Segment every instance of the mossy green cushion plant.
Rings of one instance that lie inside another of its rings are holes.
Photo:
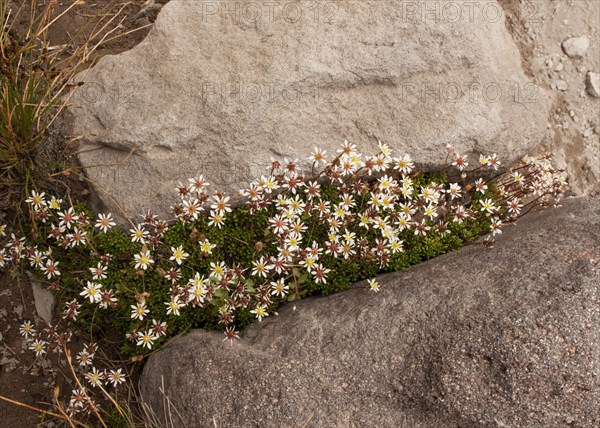
[[[394,157],[388,146],[380,143],[379,152],[371,156],[360,154],[352,143],[345,142],[329,162],[318,148],[312,153],[313,173],[306,177],[296,161],[274,161],[265,174],[233,198],[219,192],[209,193],[205,179],[200,175],[177,187],[181,201],[173,207],[175,218],[165,222],[148,212],[126,232],[114,226],[111,214],[93,214],[80,205],[68,207],[57,198],[33,191],[29,200],[32,221],[30,233],[24,239],[11,235],[0,253],[0,265],[28,265],[51,290],[55,291],[63,308],[60,328],[82,327],[99,337],[110,330],[123,335],[122,350],[129,355],[141,355],[191,327],[222,328],[226,339],[236,340],[240,327],[273,315],[279,305],[312,294],[328,294],[346,289],[352,284],[383,272],[399,270],[449,251],[491,233],[483,242],[489,246],[505,224],[513,222],[534,208],[556,202],[565,181],[562,171],[553,168],[549,158],[527,158],[506,172],[498,173],[499,159],[482,155],[471,170],[466,157],[447,149],[445,169],[434,173],[417,172],[409,155]],[[42,356],[49,347],[59,347],[58,338],[28,331],[35,351]],[[368,290],[379,291],[377,279],[369,280]],[[82,364],[89,376],[101,382],[86,364]]]

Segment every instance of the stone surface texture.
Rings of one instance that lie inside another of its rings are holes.
[[[600,423],[600,209],[599,199],[568,199],[561,208],[536,212],[501,234],[494,248],[468,247],[398,273],[381,276],[381,292],[369,293],[364,282],[345,292],[324,298],[309,298],[280,309],[279,314],[248,327],[234,345],[222,342],[222,333],[194,331],[148,359],[141,381],[141,394],[159,417],[165,414],[166,395],[188,426],[264,427],[395,427],[399,428],[506,427],[597,427]]]
[[[165,4],[147,38],[129,52],[102,58],[93,68],[77,76],[84,84],[73,93],[69,135],[82,137],[79,158],[109,208],[116,202],[133,216],[150,208],[163,215],[176,200],[175,184],[202,173],[216,190],[234,192],[266,170],[272,156],[306,159],[315,144],[328,150],[331,156],[345,138],[355,143],[365,152],[375,152],[378,139],[419,162],[433,167],[443,165],[446,143],[465,153],[497,153],[505,166],[528,152],[544,135],[549,105],[547,93],[531,83],[522,71],[520,54],[505,26],[502,10],[495,0],[489,2],[488,12],[471,14],[466,9],[448,19],[437,18],[426,10],[441,10],[446,1],[418,1],[405,8],[396,1],[273,2],[268,7],[258,1],[210,2],[179,0]],[[135,154],[123,161],[134,146]]]
[[[581,57],[585,56],[589,46],[589,39],[585,36],[580,36],[578,37],[573,37],[566,40],[562,43],[563,51],[570,57]]]
[[[600,73],[596,73],[589,71],[586,76],[586,80],[587,90],[590,95],[596,98],[600,98]]]
[[[52,325],[55,303],[55,297],[52,292],[47,289],[30,275],[28,275],[32,288],[35,308],[38,316],[44,320],[48,325]]]

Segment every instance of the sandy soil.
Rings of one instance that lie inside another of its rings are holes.
[[[600,0],[499,0],[506,13],[506,25],[521,53],[523,69],[535,83],[553,96],[554,104],[547,121],[547,137],[537,150],[541,153],[552,152],[559,167],[566,168],[569,177],[569,194],[580,196],[591,196],[600,194],[600,98],[594,98],[586,92],[585,80],[588,71],[600,73]],[[581,58],[569,58],[560,46],[566,38],[584,36],[589,40],[588,52]],[[566,91],[557,87],[562,81],[566,86]]]

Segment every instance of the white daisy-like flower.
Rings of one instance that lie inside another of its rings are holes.
[[[177,248],[171,247],[172,255],[169,260],[175,261],[178,265],[181,265],[184,260],[189,257],[189,254],[183,250],[183,246],[179,245]]]
[[[136,264],[135,265],[135,269],[140,269],[147,270],[149,266],[150,265],[154,263],[154,261],[150,256],[150,252],[147,250],[143,251],[142,250],[139,254],[135,254],[134,256]]]
[[[106,213],[108,214],[98,214],[98,218],[96,222],[95,227],[100,229],[101,231],[105,233],[110,229],[116,225],[112,218],[112,214],[110,213]]]
[[[93,282],[87,281],[87,284],[83,291],[79,294],[83,297],[90,300],[90,303],[98,303],[101,299],[101,294],[102,284],[95,283]]]

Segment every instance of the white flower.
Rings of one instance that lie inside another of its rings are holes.
[[[495,169],[493,170],[498,170],[499,165],[500,167],[501,162],[497,159],[497,155],[495,153],[490,157],[489,162],[489,164]]]
[[[93,276],[92,279],[97,280],[101,279],[105,279],[107,277],[106,273],[107,269],[106,265],[105,267],[101,262],[99,262],[96,267],[89,268],[89,269]]]
[[[431,228],[430,226],[426,225],[425,219],[421,219],[421,223],[416,223],[414,227],[415,227],[414,234],[417,235],[422,234],[424,237]]]
[[[31,195],[25,202],[31,205],[36,209],[40,209],[42,207],[47,205],[47,203],[44,198],[45,194],[43,192],[40,194],[34,190],[32,190]]]
[[[223,215],[218,211],[214,211],[213,209],[210,214],[210,220],[208,224],[210,226],[215,226],[219,228],[220,229],[223,225]]]
[[[146,315],[150,312],[147,308],[145,303],[137,303],[136,305],[132,305],[130,306],[132,310],[131,317],[133,319],[137,319],[141,321],[143,320]]]
[[[77,357],[76,357],[78,361],[80,366],[84,367],[88,365],[92,365],[94,354],[90,354],[87,350],[84,349],[84,350],[78,353]]]
[[[523,179],[522,175],[518,172],[514,172],[513,174],[513,178],[515,182],[520,183],[522,183]]]
[[[20,327],[20,334],[27,339],[28,338],[34,334],[35,334],[35,329],[30,321],[25,321]]]
[[[397,253],[398,252],[403,252],[403,241],[400,240],[396,238],[397,239],[392,239],[390,242],[390,249],[393,254]]]
[[[116,225],[112,218],[112,213],[107,213],[109,214],[99,214],[98,217],[95,227],[100,229],[102,232],[106,233],[108,230]]]
[[[492,221],[491,225],[490,227],[492,232],[492,236],[494,236],[497,234],[501,234],[502,232],[501,228],[502,226],[502,222],[500,219],[496,218],[495,217]]]
[[[297,251],[302,240],[302,236],[300,235],[295,234],[291,234],[284,240],[285,247],[289,252]]]
[[[102,385],[102,381],[104,378],[104,372],[102,372],[98,371],[96,367],[93,367],[92,372],[89,372],[85,374],[85,376],[89,383],[93,386],[100,386]]]
[[[238,333],[235,329],[234,327],[227,327],[224,332],[225,336],[226,337],[222,340],[225,341],[230,341],[231,345],[236,339],[240,339]]]
[[[196,284],[191,287],[190,292],[189,300],[191,301],[195,301],[199,303],[203,303],[205,299],[205,295],[207,290],[205,286],[201,283],[200,284]]]
[[[285,284],[284,279],[285,278],[281,278],[276,281],[277,282],[272,282],[270,283],[271,287],[271,294],[276,296],[283,297],[286,295],[289,289],[289,286]]]
[[[299,264],[303,267],[310,273],[313,269],[316,262],[318,258],[309,253],[309,254],[306,255],[304,259],[299,262]]]
[[[321,264],[320,263],[316,265],[312,273],[314,277],[316,283],[321,283],[325,284],[327,281],[327,275],[331,270],[327,268],[326,268]]]
[[[59,226],[64,226],[68,229],[70,229],[73,223],[77,221],[79,217],[75,215],[72,207],[67,210],[62,212],[59,212],[58,215],[60,218]]]
[[[44,260],[45,260],[47,256],[36,249],[34,253],[29,257],[31,267],[35,267],[42,269],[44,266]]]
[[[178,248],[171,247],[172,255],[169,260],[173,260],[179,265],[181,265],[184,259],[185,260],[188,256],[189,258],[189,254],[184,251],[182,246],[176,247]]]
[[[153,343],[157,338],[152,332],[151,330],[147,330],[147,331],[143,333],[139,333],[138,338],[137,346],[148,347],[146,348],[151,349],[153,345]]]
[[[452,164],[452,166],[456,166],[459,171],[463,171],[468,165],[466,161],[468,155],[461,155],[457,153],[455,154],[456,158],[455,160]]]
[[[380,284],[375,280],[377,279],[369,279],[368,281],[369,287],[369,291],[376,292],[378,292],[380,289]]]
[[[120,368],[117,370],[111,370],[107,373],[106,378],[107,376],[107,382],[108,382],[112,383],[115,387],[124,382],[125,382],[126,378],[124,374],[122,373],[122,369]]]
[[[215,202],[211,205],[211,209],[212,209],[218,212],[222,215],[223,215],[227,212],[231,212],[232,210],[228,203],[230,197],[224,197],[219,195],[215,195],[213,198]]]
[[[211,271],[211,276],[213,276],[217,278],[217,279],[221,279],[223,276],[225,272],[226,268],[226,266],[224,262],[218,262],[220,263],[216,264],[213,262],[210,263]]]
[[[180,315],[180,308],[183,306],[177,297],[176,297],[174,298],[173,298],[168,302],[163,303],[167,306],[167,314],[170,315],[172,314],[178,316]]]
[[[149,237],[149,233],[148,231],[144,229],[143,225],[139,224],[137,226],[132,229],[130,229],[131,237],[132,242],[139,242],[143,244],[145,243],[147,238]]]
[[[166,336],[167,327],[167,323],[165,322],[160,322],[156,320],[152,319],[152,330],[156,337],[165,336]]]
[[[381,153],[385,156],[387,157],[391,156],[391,150],[388,145],[379,141],[378,140],[378,145]]]
[[[300,198],[299,195],[296,195],[295,198],[291,198],[287,200],[288,204],[288,208],[295,214],[301,214],[303,211],[306,205]]]
[[[202,192],[205,187],[209,186],[209,183],[205,181],[205,180],[202,174],[200,176],[192,178],[189,179],[191,189],[199,193]]]
[[[275,216],[269,219],[269,224],[272,229],[273,233],[280,235],[284,233],[288,228],[287,221],[283,216],[279,215],[275,215]]]
[[[488,188],[487,184],[484,183],[482,178],[479,178],[475,183],[476,190],[481,193],[484,194],[485,192]]]
[[[150,252],[147,250],[143,251],[142,250],[139,254],[135,254],[134,257],[136,262],[135,267],[135,269],[140,269],[140,268],[146,271],[149,265],[154,263],[154,260],[150,258]]]
[[[251,313],[255,314],[255,315],[259,322],[261,322],[263,318],[268,316],[269,315],[267,311],[266,312],[266,307],[263,305],[258,305],[255,309],[250,311]]]
[[[257,276],[261,276],[266,278],[267,276],[268,271],[272,269],[273,267],[274,266],[268,264],[268,260],[263,256],[258,260],[252,262],[252,263],[254,267],[252,271],[252,275]]]
[[[76,389],[72,391],[72,395],[68,406],[77,409],[83,409],[85,404],[89,401],[84,389]]]
[[[379,181],[379,185],[382,190],[386,192],[390,191],[392,186],[396,186],[397,183],[387,175],[383,175],[378,181]]]
[[[399,158],[395,159],[396,166],[393,168],[405,174],[409,174],[412,170],[414,168],[414,164],[412,159],[411,158],[407,153],[403,158]]]
[[[204,239],[203,241],[199,241],[201,250],[205,255],[209,255],[212,254],[212,250],[217,246],[213,244],[212,244],[207,240],[209,239]]]
[[[450,188],[446,191],[450,196],[451,200],[453,200],[456,198],[461,197],[461,188],[459,184],[457,183],[452,183],[451,185],[450,183]]]
[[[193,219],[197,219],[199,214],[202,210],[199,201],[194,199],[195,200],[186,200],[183,202],[184,208],[184,212],[188,215],[192,217]]]
[[[432,220],[436,217],[438,217],[437,208],[437,207],[431,204],[427,206],[424,211],[424,215],[429,217],[430,220]]]
[[[88,281],[87,285],[84,289],[80,294],[82,296],[87,299],[89,299],[91,303],[98,302],[101,300],[101,292],[102,284],[99,284]]]
[[[39,339],[37,339],[30,344],[29,349],[35,351],[36,355],[36,357],[39,357],[46,353],[45,347],[47,343],[47,342],[44,341]]]
[[[423,198],[426,201],[430,203],[437,203],[440,196],[439,192],[438,192],[434,189],[430,187],[422,187],[421,189],[421,193],[419,196]]]
[[[48,207],[51,209],[57,210],[60,209],[62,202],[63,202],[62,199],[58,199],[54,196],[53,195],[51,199],[48,203]]]
[[[337,150],[337,152],[347,156],[352,156],[356,151],[356,145],[352,143],[350,143],[346,140],[344,140],[344,142],[341,147],[341,148]]]
[[[490,214],[493,213],[493,212],[496,208],[493,203],[491,199],[486,199],[482,201],[481,202],[482,206],[480,210],[481,211],[485,211]]]
[[[261,178],[259,182],[259,186],[263,189],[264,192],[269,194],[274,190],[275,190],[280,187],[277,183],[276,179],[272,176],[267,177],[261,176]]]
[[[46,261],[46,265],[42,267],[42,271],[46,274],[48,279],[50,279],[55,276],[60,276],[61,274],[57,267],[59,263],[60,262],[49,259]]]
[[[521,209],[523,206],[520,202],[518,198],[513,198],[508,204],[508,209],[512,214],[517,215],[519,214]]]

